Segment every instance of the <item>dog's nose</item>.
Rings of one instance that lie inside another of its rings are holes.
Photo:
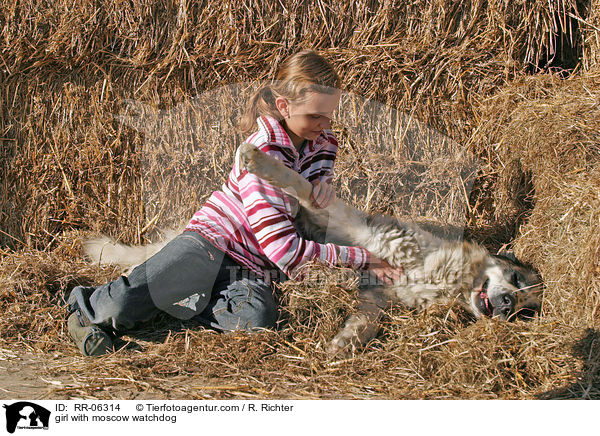
[[[502,294],[490,299],[490,301],[493,307],[493,317],[499,317],[502,319],[508,319],[514,313],[515,301],[514,297],[509,294]]]

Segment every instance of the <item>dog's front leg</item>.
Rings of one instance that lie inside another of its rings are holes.
[[[365,345],[376,336],[380,329],[380,322],[385,308],[389,303],[383,292],[382,288],[370,288],[361,290],[359,296],[359,304],[358,311],[347,319],[343,327],[326,347],[326,351],[331,355],[349,354],[353,354]]]

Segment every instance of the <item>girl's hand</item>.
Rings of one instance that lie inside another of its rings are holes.
[[[314,207],[319,208],[324,208],[328,206],[334,200],[335,196],[335,192],[331,184],[317,179],[312,182],[313,187],[311,195],[311,202]]]
[[[391,284],[399,280],[404,273],[403,267],[395,267],[391,266],[388,262],[375,256],[371,254],[369,261],[369,271],[375,275],[381,281],[386,284]]]

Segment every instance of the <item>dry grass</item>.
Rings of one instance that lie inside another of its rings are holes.
[[[353,309],[352,281],[327,281],[327,271],[321,276],[324,280],[317,288],[288,282],[282,286],[283,310],[281,330],[252,334],[220,335],[191,324],[162,317],[124,340],[132,341],[118,353],[97,359],[79,357],[64,331],[63,314],[56,300],[74,283],[86,283],[114,274],[109,270],[99,271],[82,263],[60,262],[56,253],[44,255],[36,252],[9,256],[2,266],[3,274],[8,274],[16,292],[5,293],[2,302],[2,339],[0,349],[19,349],[42,354],[61,364],[48,364],[45,377],[70,380],[62,385],[52,385],[46,396],[52,398],[138,398],[142,395],[157,398],[330,398],[442,399],[447,398],[529,398],[582,396],[588,386],[586,367],[593,363],[587,355],[596,349],[595,334],[545,318],[530,323],[520,322],[511,324],[489,320],[473,323],[469,315],[457,307],[443,306],[421,313],[415,313],[397,308],[387,314],[381,335],[363,353],[345,360],[330,359],[323,351],[323,343],[332,337],[345,316]],[[70,251],[72,244],[61,240],[61,248]],[[593,397],[598,394],[595,388],[586,392]],[[38,290],[37,284],[43,284],[44,290]]]
[[[600,65],[600,1],[596,0],[589,1],[587,19],[581,24],[584,43],[583,41],[582,59],[585,68],[589,69],[594,67]]]
[[[53,385],[47,396],[109,398],[441,398],[600,398],[599,328],[600,278],[599,94],[597,1],[439,1],[365,2],[267,2],[253,8],[249,2],[221,2],[217,8],[189,2],[71,3],[4,0],[0,6],[0,132],[2,179],[0,187],[0,358],[17,350],[49,358],[45,375],[71,379],[67,385]],[[367,210],[453,224],[495,249],[507,243],[540,270],[547,286],[543,316],[530,323],[475,322],[458,306],[440,306],[418,314],[399,307],[387,312],[381,335],[362,353],[346,360],[330,359],[322,348],[354,307],[356,287],[352,277],[324,271],[318,284],[284,283],[279,291],[282,310],[279,330],[252,334],[219,335],[193,324],[160,317],[137,334],[123,351],[98,359],[80,358],[64,331],[62,300],[74,285],[100,283],[116,276],[116,270],[86,265],[78,240],[91,232],[102,232],[135,244],[152,238],[157,227],[173,226],[188,218],[227,175],[235,147],[242,139],[235,128],[244,100],[258,81],[271,77],[277,62],[301,46],[322,49],[336,64],[349,95],[334,127],[341,143],[337,183],[339,195]],[[569,79],[560,73],[528,75],[580,63]]]

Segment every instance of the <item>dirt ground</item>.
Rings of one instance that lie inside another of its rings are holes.
[[[207,382],[185,376],[169,378],[172,389],[160,392],[153,389],[148,389],[142,382],[137,389],[131,386],[132,380],[123,380],[131,383],[127,385],[120,384],[118,380],[114,380],[115,384],[97,388],[93,396],[89,395],[90,383],[98,382],[96,374],[74,371],[69,374],[68,367],[74,367],[81,364],[85,357],[71,357],[52,355],[39,355],[27,353],[19,355],[1,349],[0,372],[0,400],[26,399],[30,400],[117,399],[139,400],[146,399],[191,399],[187,396],[178,395],[179,389],[186,385],[194,384],[200,386],[206,386]],[[214,386],[214,390],[225,389],[235,391],[235,386],[223,387]],[[203,399],[202,395],[197,399]]]
[[[69,365],[74,360],[69,358],[49,356],[41,356],[27,353],[20,355],[4,350],[0,350],[0,399],[6,400],[11,399],[67,399],[70,395],[53,395],[57,389],[69,389],[77,387],[78,382],[72,377],[61,376],[57,377],[49,375],[53,368]]]

